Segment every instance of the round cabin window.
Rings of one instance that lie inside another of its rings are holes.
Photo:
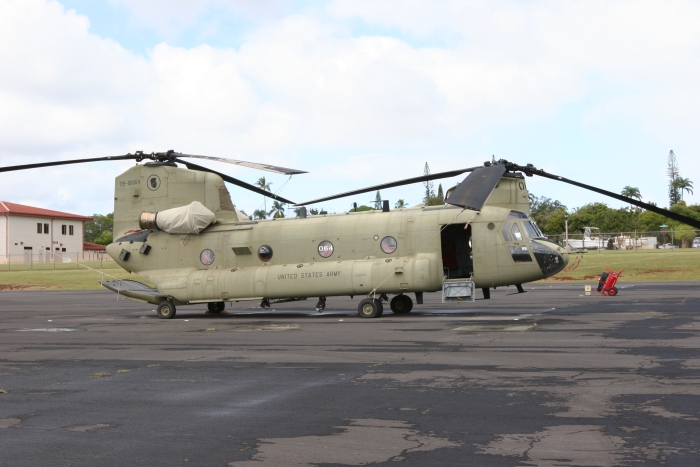
[[[390,236],[387,236],[382,239],[380,246],[382,251],[387,254],[392,254],[397,248],[397,243],[396,239]]]
[[[265,262],[269,261],[272,257],[273,256],[273,252],[272,248],[268,245],[264,245],[259,248],[258,252],[258,256],[261,261]]]
[[[202,251],[200,255],[200,259],[201,263],[207,266],[211,265],[214,261],[215,259],[215,255],[213,251],[209,249],[206,249]]]
[[[331,257],[334,251],[334,249],[333,244],[329,241],[322,241],[318,246],[318,253],[321,257],[326,258]]]

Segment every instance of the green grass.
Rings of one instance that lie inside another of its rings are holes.
[[[563,271],[545,281],[565,281],[586,281],[597,280],[605,267],[617,271],[624,269],[623,280],[631,282],[676,281],[695,281],[700,280],[700,249],[671,249],[667,250],[642,250],[632,251],[614,250],[592,251],[577,255],[582,258],[577,268],[569,272]],[[569,267],[573,266],[577,253],[571,252],[569,262]]]
[[[108,261],[82,261],[79,263],[73,261],[69,263],[57,262],[49,262],[43,263],[37,262],[31,263],[20,263],[0,264],[0,272],[27,271],[70,270],[77,270],[86,269],[84,266],[95,269],[110,270],[121,270],[120,266],[115,262],[110,260]]]
[[[558,282],[581,281],[596,281],[605,267],[615,270],[624,269],[623,280],[630,281],[700,281],[700,249],[674,249],[670,250],[606,251],[592,251],[578,255],[583,257],[577,268],[569,272],[564,271],[546,280]],[[15,289],[82,290],[94,290],[102,288],[97,281],[103,278],[98,272],[84,269],[0,271],[0,290]],[[118,268],[104,269],[106,274],[121,279],[142,280],[137,276]],[[569,265],[573,264],[577,254],[571,253]],[[105,281],[112,278],[105,275]]]
[[[104,278],[99,272],[83,269],[72,269],[70,270],[43,270],[21,271],[0,271],[0,290],[33,289],[66,290],[93,290],[103,288],[98,282]],[[104,280],[111,280],[113,276],[120,279],[129,279],[140,280],[140,278],[121,269],[106,269]]]

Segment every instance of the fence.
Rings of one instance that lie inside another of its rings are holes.
[[[593,229],[587,229],[585,233],[568,233],[568,248],[574,250],[584,249],[593,250],[605,249],[610,250],[635,250],[689,248],[693,247],[700,248],[700,232],[693,230],[642,231],[626,232],[613,232],[601,233]],[[547,238],[566,247],[565,234],[548,235]]]
[[[24,254],[0,256],[0,271],[54,270],[82,269],[82,265],[93,268],[108,269],[115,269],[120,267],[105,252],[95,251],[88,251],[73,253],[53,253],[49,251],[32,252],[28,249]]]

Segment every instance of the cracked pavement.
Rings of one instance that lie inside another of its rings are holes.
[[[361,319],[355,314],[359,298],[329,298],[323,315],[314,310],[315,300],[274,305],[265,313],[250,302],[232,303],[221,316],[204,314],[205,306],[180,307],[175,320],[157,320],[152,305],[120,299],[110,292],[0,291],[0,394],[0,466],[177,465],[265,466],[382,465],[581,466],[698,465],[700,461],[700,283],[622,283],[618,297],[584,296],[583,284],[529,284],[524,295],[511,288],[493,290],[491,300],[446,307],[439,302],[439,294],[426,294],[426,303],[405,317],[386,312],[380,319]]]

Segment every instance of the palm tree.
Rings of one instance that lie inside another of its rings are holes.
[[[258,187],[266,191],[271,191],[271,188],[272,182],[266,182],[266,181],[265,177],[260,177],[256,184]],[[267,197],[264,197],[264,206],[266,212],[266,201]]]
[[[266,219],[267,215],[267,212],[264,210],[258,209],[253,212],[253,215],[254,219]]]
[[[639,188],[630,186],[628,185],[629,186],[625,186],[621,192],[621,195],[630,198],[636,199],[641,202],[642,197]],[[634,210],[635,208],[634,209],[630,203],[630,212]]]
[[[625,186],[622,191],[620,195],[636,199],[640,201],[641,201],[642,197],[639,188],[630,186]]]
[[[639,188],[630,186],[625,186],[621,192],[621,195],[641,201],[642,197]],[[636,215],[633,215],[635,232],[637,230],[639,222],[639,217],[641,213],[641,209],[633,207],[630,203],[630,213],[636,213]]]
[[[400,209],[408,207],[408,204],[402,199],[400,199],[396,202],[395,207],[396,209]]]
[[[680,191],[681,195],[681,200],[683,200],[683,191],[688,191],[692,196],[693,192],[693,182],[687,178],[678,177],[673,180],[671,184],[672,187]]]
[[[284,212],[285,210],[284,204],[278,201],[274,201],[273,206],[269,213],[269,214],[273,214],[274,212],[273,218],[284,218],[285,216]]]

